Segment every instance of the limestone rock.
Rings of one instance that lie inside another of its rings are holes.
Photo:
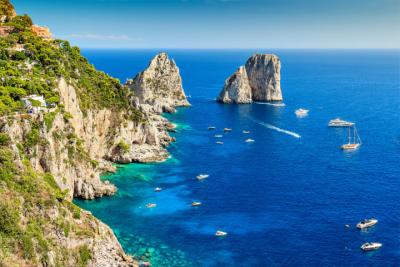
[[[152,59],[147,69],[140,73],[132,80],[128,80],[127,84],[134,92],[138,99],[138,105],[149,105],[151,110],[157,113],[167,112],[171,113],[175,112],[176,107],[186,106],[190,105],[185,95],[182,85],[182,81],[179,70],[174,61],[170,59],[166,53],[160,53]]]
[[[226,80],[225,85],[217,100],[223,103],[237,103],[241,104],[250,103],[253,101],[267,102],[265,101],[283,101],[280,83],[280,68],[281,70],[280,60],[277,56],[269,54],[257,54],[248,59],[245,66],[240,67],[233,75]]]
[[[245,67],[241,66],[233,75],[226,80],[224,88],[219,96],[217,100],[224,103],[252,103],[252,94],[251,89],[247,75]]]

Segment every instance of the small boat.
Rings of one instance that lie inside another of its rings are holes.
[[[301,109],[297,109],[295,112],[296,116],[302,118],[300,117],[304,117],[308,115],[309,111],[309,110],[304,109],[300,108]]]
[[[382,244],[377,242],[366,242],[368,243],[364,243],[361,247],[361,249],[365,251],[369,251],[376,250],[382,247]]]
[[[155,208],[157,205],[153,203],[150,203],[145,206],[148,208]]]
[[[248,143],[252,143],[256,141],[250,138],[248,139],[246,139],[245,142]]]
[[[373,219],[366,219],[360,222],[356,225],[357,228],[362,229],[366,228],[371,227],[378,223],[378,221],[379,220],[371,218]]]
[[[361,140],[360,137],[359,137],[355,126],[352,126],[353,128],[353,141],[352,138],[351,127],[350,125],[348,128],[348,143],[341,146],[342,150],[354,150],[358,148],[361,144]]]
[[[217,141],[216,144],[222,145],[225,144],[221,141]]]
[[[207,128],[209,129],[207,130],[215,130],[217,128],[213,126],[211,126]]]
[[[219,237],[222,237],[227,235],[227,233],[219,230],[217,231],[216,231],[215,235]]]
[[[244,134],[250,134],[250,131],[245,130],[241,132]]]
[[[200,206],[203,204],[200,202],[192,202],[192,204],[190,204],[194,207],[196,206]]]
[[[215,138],[222,138],[224,136],[222,135],[214,135]]]
[[[337,119],[330,120],[328,126],[331,127],[347,127],[352,126],[355,124],[352,122],[350,122],[342,120],[339,118],[335,118]]]
[[[227,132],[231,132],[233,130],[230,128],[224,128],[224,131]]]
[[[156,192],[161,192],[162,190],[162,188],[158,187],[153,190]]]
[[[201,174],[196,177],[198,180],[203,180],[208,178],[210,176],[207,174]]]

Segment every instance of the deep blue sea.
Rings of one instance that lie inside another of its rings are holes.
[[[126,251],[134,255],[151,257],[153,266],[297,266],[400,266],[400,50],[169,50],[169,55],[174,58],[181,71],[185,91],[192,105],[166,117],[178,125],[175,143],[168,147],[172,157],[164,163],[152,164],[134,164],[119,166],[118,173],[102,177],[116,184],[119,190],[115,196],[92,201],[75,201],[112,227]],[[278,54],[282,63],[281,79],[285,106],[279,107],[263,104],[239,105],[221,105],[214,101],[228,77],[255,52]],[[84,50],[83,52],[95,66],[124,82],[146,67],[153,56],[160,51],[150,50]],[[356,152],[343,152],[339,147],[346,142],[346,129],[327,127],[328,121],[338,117],[355,122],[363,144]],[[375,216],[380,222],[368,231],[360,231],[355,228],[357,221]],[[382,242],[384,246],[380,250],[366,253],[360,250],[360,245],[368,241]],[[310,109],[309,116],[298,119],[293,112],[299,108]],[[229,232],[226,238],[214,237],[216,230]],[[211,176],[201,183],[194,177],[204,173]],[[215,134],[222,134],[223,145],[216,145]],[[201,201],[203,205],[195,208],[191,207],[191,201]],[[157,208],[146,209],[146,203],[157,203]],[[233,128],[232,132],[223,134],[223,127]],[[155,193],[154,187],[163,187],[163,192]],[[244,143],[246,138],[253,138],[255,143]],[[207,126],[217,126],[216,131],[209,131]],[[243,129],[251,131],[249,135],[242,134]]]

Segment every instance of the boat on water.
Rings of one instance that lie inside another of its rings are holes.
[[[250,134],[250,131],[245,130],[241,132],[244,134]]]
[[[192,202],[192,204],[190,204],[194,207],[203,205],[202,204],[201,202]]]
[[[339,119],[341,118],[335,118],[337,119],[330,120],[328,126],[331,127],[346,127],[353,126],[354,124],[353,122],[349,122],[344,120]]]
[[[354,150],[358,148],[361,144],[361,140],[358,134],[355,126],[349,126],[348,129],[348,143],[341,146],[342,150]],[[353,128],[353,131],[351,131],[351,128]]]
[[[224,136],[222,135],[214,135],[215,138],[222,138]]]
[[[222,237],[227,235],[228,233],[223,231],[217,230],[219,231],[216,231],[215,235],[219,237]]]
[[[222,145],[225,144],[221,141],[217,141],[216,144]]]
[[[364,243],[361,247],[362,250],[365,251],[369,251],[376,250],[382,247],[382,243],[374,242],[366,242],[368,243]]]
[[[245,142],[247,143],[251,143],[255,142],[255,140],[250,138],[248,139],[246,139]]]
[[[198,180],[203,180],[208,178],[210,176],[207,174],[201,174],[196,177]]]
[[[302,108],[299,109],[298,108],[295,112],[296,116],[299,117],[304,117],[308,115],[309,112],[310,111]]]
[[[153,190],[156,192],[161,192],[162,190],[162,188],[158,187],[157,187]]]
[[[230,128],[224,128],[224,132],[231,132],[233,130]]]
[[[362,229],[374,226],[375,225],[379,222],[378,221],[377,219],[370,218],[372,219],[366,219],[360,222],[356,225],[357,228]]]
[[[154,203],[150,203],[145,206],[148,208],[155,208],[157,205]]]
[[[215,130],[217,128],[213,126],[209,126],[208,129],[209,130]]]

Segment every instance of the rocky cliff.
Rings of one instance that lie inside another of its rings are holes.
[[[232,103],[245,104],[250,103],[253,101],[258,101],[262,102],[267,101],[282,101],[282,94],[280,84],[280,68],[281,70],[280,60],[277,56],[266,54],[257,54],[248,59],[245,66],[241,66],[234,74],[225,81],[224,87],[217,99],[217,101],[224,103]]]
[[[166,53],[160,53],[152,59],[147,69],[137,75],[134,79],[127,82],[127,86],[133,90],[138,99],[138,103],[142,108],[145,111],[149,109],[157,113],[168,112],[170,113],[175,112],[176,107],[186,106],[190,105],[185,95],[182,85],[182,81],[179,70],[174,61],[170,59]]]

